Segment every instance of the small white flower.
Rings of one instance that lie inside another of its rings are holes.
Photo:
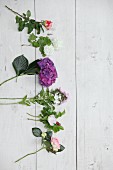
[[[44,138],[46,137],[46,133],[44,132],[40,135]]]
[[[54,49],[53,45],[48,46],[47,44],[44,48],[44,53],[48,56],[52,55],[54,51]]]
[[[52,41],[53,46],[55,50],[58,50],[62,48],[63,46],[63,42],[61,40],[55,39],[50,40]]]
[[[50,115],[48,118],[48,121],[51,126],[55,126],[53,125],[56,124],[56,119],[54,115]]]

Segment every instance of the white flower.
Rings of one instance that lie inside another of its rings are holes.
[[[54,115],[50,115],[48,118],[48,121],[51,126],[55,126],[53,125],[56,124],[56,119]]]
[[[44,138],[46,137],[46,133],[44,132],[40,135]]]
[[[52,55],[54,51],[54,49],[53,45],[48,46],[47,44],[44,48],[44,53],[48,56]]]
[[[52,41],[53,46],[55,50],[58,50],[62,48],[63,44],[63,42],[61,40],[55,39],[50,40]]]

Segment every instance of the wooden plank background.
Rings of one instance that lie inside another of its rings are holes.
[[[28,37],[26,29],[21,33],[17,31],[17,26],[15,23],[15,15],[9,11],[4,7],[6,5],[20,13],[26,12],[29,8],[32,12],[32,16],[38,20],[43,19],[49,19],[53,21],[54,30],[53,33],[55,36],[63,41],[63,47],[60,51],[55,53],[52,57],[52,59],[55,63],[59,76],[58,81],[51,87],[61,87],[70,94],[69,101],[63,105],[60,109],[66,108],[67,113],[61,121],[65,128],[65,132],[60,132],[56,135],[60,138],[61,143],[63,143],[66,147],[65,151],[61,153],[56,156],[51,154],[46,153],[46,151],[43,151],[20,162],[16,164],[13,162],[20,157],[30,152],[34,151],[40,147],[40,141],[36,140],[33,136],[31,130],[35,126],[35,122],[29,121],[28,122],[26,113],[29,112],[33,114],[38,114],[40,108],[38,105],[29,107],[15,105],[7,106],[0,106],[0,170],[45,170],[47,169],[52,170],[67,170],[71,169],[72,170],[76,169],[76,109],[75,100],[76,96],[75,85],[75,1],[65,0],[59,0],[55,1],[51,0],[36,0],[32,1],[28,0],[1,0],[0,3],[0,70],[0,82],[14,75],[15,74],[13,69],[11,63],[16,56],[23,54],[32,62],[35,58],[40,58],[41,56],[35,48],[22,46],[20,45],[24,44],[28,44],[27,39]],[[5,97],[22,97],[27,94],[29,96],[33,96],[42,88],[38,85],[38,81],[37,77],[31,76],[26,76],[10,82],[0,87],[0,98]],[[43,128],[41,123],[36,125],[39,126],[39,125]]]
[[[86,0],[88,1],[80,0],[76,0],[76,40],[77,68],[77,92],[78,96],[77,105],[78,105],[77,110],[78,119],[77,123],[78,133],[77,139],[78,147],[77,146],[78,154],[77,158],[78,162],[78,170],[113,170],[113,0]]]
[[[0,82],[9,77],[14,75],[14,71],[11,65],[12,60],[18,55],[23,54],[31,61],[42,56],[40,54],[36,49],[28,47],[22,47],[21,44],[27,44],[27,37],[26,30],[20,33],[17,30],[17,25],[15,24],[14,15],[4,7],[6,5],[21,13],[30,9],[34,18],[38,20],[43,19],[49,19],[53,21],[54,29],[53,33],[58,38],[62,40],[64,45],[63,49],[57,52],[52,56],[52,60],[54,61],[58,71],[59,77],[56,83],[51,87],[61,87],[70,93],[69,102],[62,105],[61,110],[66,106],[67,115],[61,120],[65,127],[65,131],[57,134],[61,141],[66,147],[65,151],[56,156],[43,151],[16,164],[14,162],[16,159],[25,154],[35,150],[40,147],[40,142],[33,137],[30,129],[35,126],[35,123],[27,120],[26,112],[32,112],[32,114],[38,114],[40,109],[38,105],[29,107],[19,106],[0,106],[0,169],[3,170],[71,170],[113,170],[113,80],[113,53],[112,49],[113,43],[113,0],[76,0],[76,6],[75,4],[75,0],[39,0],[32,1],[28,0],[1,0],[0,5]],[[38,85],[37,77],[31,76],[26,76],[26,77],[11,81],[0,88],[0,97],[21,97],[28,93],[28,96],[33,96],[42,88]],[[37,124],[38,127],[39,125],[43,128],[42,124]]]

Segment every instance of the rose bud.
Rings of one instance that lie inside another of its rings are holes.
[[[56,122],[56,125],[60,126],[62,125],[58,122]]]
[[[44,25],[48,31],[49,30],[50,30],[52,26],[52,22],[48,20],[45,20]]]

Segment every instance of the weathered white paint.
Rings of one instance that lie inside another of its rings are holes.
[[[76,21],[77,30],[76,34],[77,44],[76,51],[77,49],[77,82],[78,92],[77,90],[78,98],[77,102],[78,104],[78,121],[77,125],[78,129],[78,170],[113,170],[113,0],[86,0],[88,1],[81,0],[77,0],[76,9],[76,15],[77,23]]]
[[[32,135],[31,129],[34,125],[34,122],[28,122],[26,113],[29,112],[35,113],[35,109],[34,106],[30,107],[16,106],[0,106],[0,162],[0,169],[3,170],[36,170],[36,157],[33,157],[26,159],[19,163],[15,164],[14,161],[20,157],[30,152],[34,151],[36,147],[35,140]],[[15,74],[13,69],[11,63],[15,57],[24,53],[27,58],[31,61],[35,58],[35,50],[32,48],[24,48],[20,45],[27,42],[27,36],[26,31],[21,33],[17,32],[17,26],[15,23],[15,15],[9,11],[4,7],[6,5],[16,10],[21,13],[25,11],[30,8],[34,17],[34,1],[24,1],[1,0],[0,3],[0,82],[14,75]],[[0,88],[0,97],[21,97],[27,94],[34,97],[35,91],[34,77],[30,77],[26,78],[24,77],[17,80],[18,81],[14,80],[6,84]]]
[[[70,95],[68,103],[65,103],[60,109],[66,108],[67,113],[61,120],[66,130],[55,135],[60,138],[61,143],[65,145],[66,147],[65,151],[61,153],[56,156],[51,154],[46,153],[46,151],[43,151],[37,154],[37,156],[32,156],[24,160],[19,163],[15,164],[14,161],[21,156],[40,147],[40,142],[35,140],[31,132],[31,128],[36,124],[27,120],[26,112],[30,112],[33,114],[39,114],[39,106],[26,107],[20,106],[0,106],[0,169],[3,170],[46,170],[76,170],[76,135],[76,114],[75,95],[76,97],[75,88],[75,4],[74,0],[59,0],[55,1],[51,0],[35,1],[26,0],[22,1],[12,0],[1,0],[0,3],[0,70],[0,82],[9,77],[15,74],[13,69],[11,65],[12,60],[18,55],[23,54],[31,61],[35,58],[40,58],[41,56],[38,51],[31,47],[21,47],[21,44],[27,44],[27,36],[26,31],[19,33],[17,30],[17,25],[15,24],[14,15],[4,7],[6,5],[21,13],[26,11],[30,9],[32,13],[32,17],[36,17],[37,20],[44,19],[51,19],[56,30],[52,32],[58,38],[64,41],[64,45],[63,49],[55,53],[52,59],[55,63],[59,76],[58,80],[52,87],[61,87],[66,91],[68,91]],[[32,96],[39,91],[40,87],[36,77],[36,85],[35,83],[35,79],[32,75],[27,77],[24,77],[17,80],[18,81],[14,80],[6,84],[0,88],[0,97],[21,97],[27,94],[30,96]],[[42,127],[42,124],[39,125]]]
[[[75,139],[75,128],[76,122],[75,115],[76,117],[75,108],[75,76],[75,4],[74,0],[59,0],[55,1],[51,0],[45,0],[41,1],[36,1],[35,10],[36,8],[36,18],[39,19],[49,19],[53,21],[53,28],[56,30],[52,32],[55,36],[63,41],[63,47],[64,48],[59,51],[54,53],[54,54],[51,58],[54,62],[56,66],[58,73],[58,78],[57,82],[52,86],[55,87],[60,87],[66,91],[69,92],[70,96],[69,102],[61,106],[62,111],[66,106],[66,115],[62,118],[61,122],[62,122],[66,130],[55,135],[60,138],[60,139],[62,143],[66,146],[65,152],[57,155],[57,156],[50,154],[48,156],[48,153],[44,151],[37,155],[37,169],[43,170],[47,168],[47,169],[52,170],[75,170],[76,168],[76,161],[75,154],[76,156],[75,147],[76,146]],[[37,51],[37,56],[35,57],[40,57]],[[42,163],[43,161],[44,159],[44,163]],[[38,87],[37,90],[38,92]]]

